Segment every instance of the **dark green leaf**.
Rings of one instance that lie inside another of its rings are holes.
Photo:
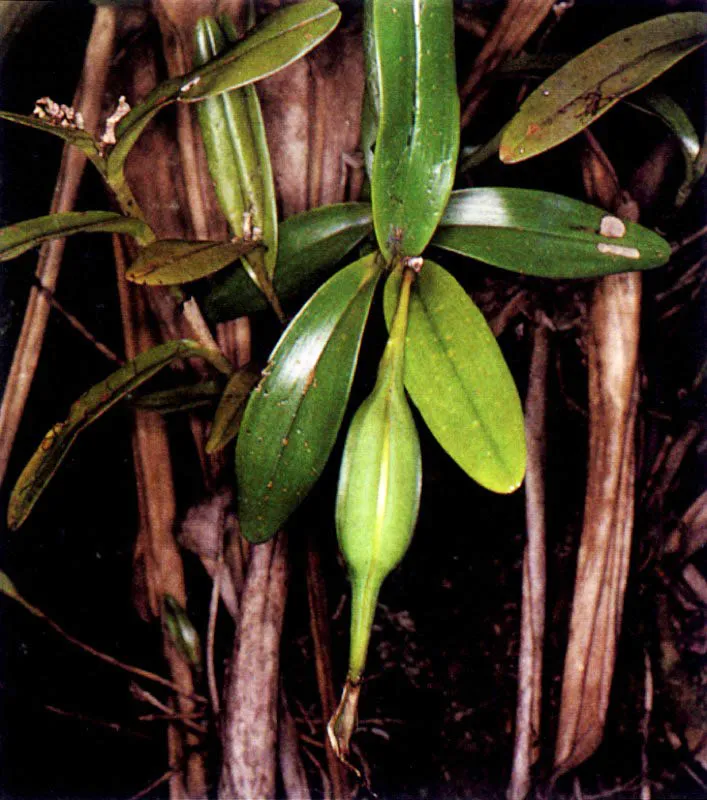
[[[386,257],[419,255],[429,242],[447,203],[454,179],[459,143],[459,110],[455,66],[453,0],[407,0],[399,3],[388,0],[369,0],[372,4],[371,15],[376,59],[379,71],[380,117],[371,184],[374,223],[379,246]]]
[[[75,146],[80,150],[100,168],[101,166],[100,153],[97,142],[91,134],[84,130],[71,127],[63,127],[32,115],[23,115],[4,111],[0,111],[0,118],[9,121],[49,133]]]
[[[527,98],[504,132],[499,156],[504,163],[516,163],[541,153],[565,141],[583,130],[625,96],[641,88],[664,72],[679,60],[707,42],[707,13],[686,12],[665,15],[616,32],[573,59],[552,75]]]
[[[134,218],[111,212],[99,211],[67,212],[48,215],[16,223],[0,230],[0,261],[10,260],[50,239],[69,236],[77,233],[100,232],[124,233],[139,238],[145,235],[150,229],[145,223]]]
[[[236,449],[239,518],[244,536],[252,542],[262,542],[273,536],[307,494],[319,476],[329,456],[342,420],[352,381],[363,331],[380,270],[375,256],[371,255],[341,270],[318,290],[289,325],[272,354],[262,380],[252,393],[244,414]]]
[[[171,389],[157,391],[145,394],[133,400],[133,406],[138,409],[155,411],[161,414],[167,414],[186,411],[214,404],[221,396],[221,387],[214,381],[204,381],[197,384],[176,387]]]
[[[525,445],[523,413],[516,388],[501,351],[482,314],[452,276],[435,263],[425,259],[411,296],[405,357],[405,386],[433,435],[452,458],[476,481],[492,491],[506,493],[514,491],[521,484],[525,469]],[[386,318],[390,326],[398,291],[399,275],[395,272],[386,286],[385,299]]]
[[[216,59],[184,76],[182,89],[179,94],[179,101],[192,102],[252,83],[279,71],[310,51],[329,35],[339,22],[341,13],[336,5],[328,0],[306,0],[277,10],[270,14],[240,42]]]
[[[292,300],[297,294],[314,287],[343,258],[369,234],[372,228],[371,207],[363,203],[343,203],[324,206],[292,216],[280,224],[278,259],[274,275],[274,290],[283,303]],[[211,321],[223,321],[263,310],[267,307],[266,299],[253,285],[246,273],[240,267],[215,278],[204,300],[204,308]]]
[[[201,241],[189,242],[182,240],[159,240],[144,248],[126,272],[126,278],[134,283],[152,285],[173,285],[190,282],[210,275],[239,259],[243,255],[253,250],[258,244],[252,240],[233,242]]]
[[[340,16],[338,8],[328,0],[307,0],[301,3],[276,10],[271,14],[245,39],[216,59],[186,75],[172,78],[159,85],[121,121],[116,130],[116,143],[108,155],[107,166],[109,180],[118,180],[122,174],[127,155],[147,125],[161,108],[176,101],[195,102],[259,80],[283,68],[308,52],[323,40],[338,23]]]
[[[260,374],[248,369],[243,369],[234,373],[228,382],[215,413],[213,424],[205,449],[207,453],[213,453],[225,447],[238,433],[248,397],[259,378]]]
[[[625,271],[652,268],[666,263],[670,256],[670,248],[667,242],[648,229],[632,222],[624,222],[596,207],[559,195],[531,190],[508,188],[479,188],[459,191],[453,193],[433,244],[514,272],[553,278],[585,278]],[[611,235],[601,235],[604,230]]]
[[[11,494],[8,510],[8,525],[11,530],[17,529],[24,521],[76,439],[79,433],[117,403],[174,360],[180,358],[200,357],[205,359],[220,371],[230,375],[231,367],[227,360],[217,351],[208,350],[189,340],[175,340],[155,347],[139,355],[104,380],[95,385],[73,403],[66,420],[53,426],[44,438],[38,449],[23,470]]]

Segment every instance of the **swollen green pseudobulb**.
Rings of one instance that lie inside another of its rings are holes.
[[[209,169],[220,206],[234,235],[240,239],[254,239],[263,244],[242,259],[243,266],[280,318],[284,319],[278,299],[272,287],[272,278],[277,258],[277,217],[274,184],[264,124],[255,86],[249,85],[205,100],[198,105],[197,112],[206,152]],[[199,20],[195,29],[195,63],[201,66],[217,56],[237,34],[226,18],[222,19],[223,28],[214,18],[204,17]]]
[[[328,727],[330,740],[337,755],[345,761],[348,755],[349,741],[355,726],[357,703],[379,591],[387,575],[398,565],[409,546],[418,514],[421,483],[421,460],[418,434],[405,394],[403,381],[405,340],[411,284],[415,274],[411,268],[405,268],[396,312],[387,345],[380,363],[376,385],[354,416],[348,432],[341,466],[336,507],[336,525],[340,548],[346,562],[352,587],[352,606],[349,668],[342,700]]]

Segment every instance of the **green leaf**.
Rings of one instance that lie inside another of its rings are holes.
[[[250,542],[262,542],[273,536],[311,489],[324,467],[335,441],[343,416],[356,366],[360,343],[376,284],[381,273],[376,256],[370,255],[341,270],[318,290],[289,325],[273,352],[261,382],[252,393],[244,414],[236,449],[236,467],[239,517],[243,534]]]
[[[215,413],[213,424],[205,449],[207,453],[211,454],[223,448],[238,434],[248,396],[260,377],[260,374],[249,369],[245,369],[235,372],[230,378],[221,398]]]
[[[232,242],[168,240],[160,240],[143,248],[126,272],[126,279],[137,284],[156,285],[173,285],[190,282],[210,275],[222,269],[257,247],[257,242],[252,240]]]
[[[277,257],[277,213],[273,175],[262,113],[255,87],[250,85],[204,100],[197,108],[198,116],[206,151],[208,164],[220,206],[234,234],[239,237],[247,236],[251,233],[245,229],[244,214],[248,215],[250,228],[259,230],[259,237],[265,249],[252,254],[248,259],[256,263],[256,272],[262,270],[269,281],[272,277]],[[226,40],[217,22],[212,18],[201,18],[195,30],[195,50],[198,64],[207,63],[226,47]]]
[[[184,76],[178,76],[163,82],[156,87],[120,121],[115,130],[116,141],[106,156],[106,167],[107,179],[109,183],[122,181],[125,162],[130,151],[139,137],[150,122],[162,108],[177,101],[180,89],[184,84]]]
[[[9,577],[4,571],[0,570],[0,593],[1,593],[17,602],[33,615],[37,617],[45,619],[46,615],[39,609],[32,605],[22,597]]]
[[[199,671],[202,667],[202,650],[198,634],[186,611],[172,595],[167,594],[163,596],[162,621],[172,643],[186,662]]]
[[[67,419],[53,426],[44,438],[39,447],[22,472],[11,494],[8,510],[8,525],[11,530],[17,529],[24,521],[80,433],[119,401],[177,358],[202,357],[224,374],[231,375],[231,365],[219,352],[206,349],[187,339],[167,342],[140,354],[104,380],[92,387],[72,404]]]
[[[262,79],[282,69],[317,46],[338,24],[340,12],[336,6],[327,0],[308,0],[277,10],[271,14],[241,42],[216,59],[186,75],[169,79],[158,86],[120,122],[116,130],[116,143],[108,156],[107,165],[109,179],[122,175],[125,160],[130,150],[153,117],[165,106],[176,101],[195,102]]]
[[[456,84],[453,7],[452,0],[408,0],[401,2],[386,0],[369,0],[372,4],[371,16],[380,90],[380,117],[371,184],[374,225],[379,246],[386,257],[419,255],[431,239],[447,203],[454,179],[459,143],[459,104]]]
[[[369,234],[372,228],[371,206],[363,203],[340,203],[321,207],[292,216],[280,224],[278,259],[274,275],[274,288],[277,295],[283,302],[290,301],[298,294],[311,289]],[[267,306],[266,300],[242,269],[237,268],[215,278],[203,302],[203,307],[210,320],[218,322],[264,310]]]
[[[685,176],[681,186],[678,191],[675,205],[679,208],[684,204],[692,189],[701,178],[704,170],[700,170],[699,161],[701,143],[698,135],[692,123],[682,107],[669,96],[661,92],[653,91],[648,91],[637,97],[632,105],[656,115],[662,120],[679,141],[685,164]]]
[[[194,102],[262,79],[284,68],[310,51],[332,32],[340,20],[341,13],[337,6],[328,0],[305,0],[299,3],[281,8],[270,14],[241,41],[218,58],[195,70],[184,78],[179,100],[185,102]]]
[[[214,404],[220,398],[222,390],[218,383],[214,381],[203,381],[197,384],[188,385],[147,393],[136,398],[131,402],[135,408],[153,411],[163,414],[182,412]]]
[[[0,261],[10,260],[50,239],[64,237],[79,233],[107,232],[124,233],[139,238],[151,229],[144,223],[134,218],[111,212],[99,211],[67,212],[48,215],[16,223],[0,230]]]
[[[670,257],[670,248],[667,242],[650,230],[634,223],[622,221],[599,208],[557,194],[514,188],[477,188],[454,192],[432,244],[514,272],[553,278],[585,278],[625,271],[653,268],[666,263]]]
[[[510,493],[520,485],[525,472],[525,446],[523,413],[516,388],[501,351],[482,314],[453,277],[434,262],[425,259],[411,296],[405,360],[405,386],[430,430],[440,444],[466,473],[484,487],[496,492]],[[395,272],[385,287],[385,314],[389,325],[394,311],[398,279]]]
[[[100,169],[102,165],[98,144],[92,135],[86,131],[71,127],[63,127],[32,115],[24,115],[0,110],[0,118],[12,122],[39,130],[53,135],[78,148]]]
[[[499,156],[504,163],[517,163],[550,149],[582,131],[625,96],[643,87],[668,69],[679,60],[707,42],[707,14],[698,12],[685,12],[665,15],[616,32],[567,63],[540,85],[525,101],[504,132]]]

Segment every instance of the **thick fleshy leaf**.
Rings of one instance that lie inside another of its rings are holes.
[[[289,325],[272,354],[261,381],[251,395],[242,421],[236,449],[236,465],[239,516],[244,537],[253,542],[262,542],[273,536],[311,489],[325,465],[335,441],[348,398],[363,332],[375,287],[381,272],[375,255],[370,255],[341,270],[318,290]]]
[[[126,271],[126,279],[137,284],[156,285],[173,285],[190,282],[210,275],[224,268],[255,248],[257,244],[254,240],[227,242],[209,241],[159,240],[144,248]]]
[[[48,215],[16,223],[0,230],[0,261],[10,260],[50,239],[64,237],[79,233],[109,232],[129,234],[139,239],[151,231],[143,221],[112,212],[100,211],[88,211],[86,212],[67,212]]]
[[[189,340],[175,340],[155,347],[139,355],[104,380],[95,385],[73,403],[66,420],[53,426],[43,439],[39,447],[22,472],[11,494],[8,510],[8,525],[11,530],[17,529],[25,520],[81,431],[175,359],[197,357],[203,358],[224,374],[231,375],[231,365],[219,352],[207,349]]]
[[[371,206],[364,203],[343,203],[319,207],[290,217],[280,224],[278,258],[274,276],[274,290],[283,303],[291,300],[298,294],[314,288],[317,282],[328,275],[342,259],[369,234],[372,228]],[[220,322],[265,309],[268,303],[242,269],[235,269],[215,278],[203,302],[205,312],[212,321]]]
[[[310,51],[332,32],[340,20],[341,13],[337,6],[328,0],[305,0],[299,3],[281,8],[270,14],[239,43],[225,52],[220,57],[197,69],[185,77],[179,98],[182,102],[194,102],[262,79],[282,69]]]
[[[478,188],[454,192],[432,244],[514,272],[553,278],[587,278],[619,272],[653,268],[666,263],[670,257],[670,245],[654,232],[640,225],[619,219],[596,207],[561,195],[531,190],[508,188]]]
[[[93,136],[84,130],[73,127],[63,127],[32,115],[24,115],[0,110],[0,118],[12,122],[39,130],[56,136],[78,148],[100,168],[101,164],[99,147]]]
[[[234,236],[246,238],[257,238],[264,248],[255,250],[247,256],[244,265],[248,274],[277,312],[281,313],[279,301],[272,287],[272,275],[277,257],[278,231],[274,183],[263,118],[255,86],[249,85],[206,99],[198,105],[197,112],[210,172],[220,206]],[[209,64],[228,46],[226,36],[214,18],[205,17],[200,19],[195,30],[195,60],[197,64]],[[232,37],[237,37],[232,25],[228,28]]]
[[[456,83],[453,8],[452,0],[409,0],[399,3],[388,0],[368,0],[373,4],[368,18],[372,22],[375,60],[378,65],[380,96],[380,116],[371,183],[373,214],[377,241],[386,258],[391,259],[394,255],[417,256],[429,242],[447,203],[454,179],[459,143],[459,104]]]
[[[173,413],[182,412],[206,406],[215,405],[221,396],[222,390],[220,385],[214,381],[203,381],[196,384],[188,385],[147,393],[133,399],[132,404],[135,408],[154,411],[164,415]]]
[[[504,132],[500,149],[500,159],[506,163],[517,163],[543,152],[565,141],[583,130],[625,96],[643,87],[668,69],[679,60],[707,42],[707,14],[698,12],[685,12],[665,15],[614,33],[567,63],[540,85],[525,101]]]
[[[405,363],[405,386],[433,435],[452,458],[478,483],[495,492],[510,493],[520,485],[525,472],[525,445],[523,413],[515,385],[500,349],[482,314],[454,278],[437,264],[426,259],[412,291],[408,324]],[[386,286],[385,313],[389,326],[395,309],[398,280],[395,273]]]
[[[307,0],[301,3],[276,10],[271,14],[241,42],[228,50],[219,58],[185,75],[167,80],[158,86],[120,122],[116,130],[117,142],[107,157],[109,177],[121,175],[128,153],[147,125],[161,108],[176,101],[195,102],[262,79],[285,67],[314,48],[336,27],[340,18],[340,10],[328,0]]]
[[[227,384],[215,413],[213,424],[205,449],[207,453],[213,453],[226,446],[238,433],[248,397],[260,376],[257,372],[247,369],[242,369],[232,375]]]

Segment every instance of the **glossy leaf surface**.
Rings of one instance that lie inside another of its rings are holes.
[[[248,397],[260,377],[260,374],[248,369],[243,369],[234,373],[229,380],[221,397],[215,413],[212,428],[205,448],[207,453],[213,453],[226,446],[238,433]]]
[[[525,445],[523,413],[516,388],[501,351],[482,314],[454,278],[437,264],[426,259],[412,291],[408,324],[405,366],[405,386],[430,430],[440,444],[468,475],[484,487],[496,492],[510,493],[520,485],[525,472]],[[389,325],[395,308],[396,282],[393,277],[385,287],[385,312]]]
[[[336,507],[337,535],[352,587],[352,602],[349,665],[345,689],[339,706],[328,726],[329,740],[338,756],[346,761],[349,750],[349,742],[355,726],[358,691],[364,670],[379,592],[384,580],[400,561],[409,547],[418,515],[422,475],[421,454],[416,426],[406,398],[403,381],[405,342],[412,270],[396,284],[401,289],[396,295],[397,309],[386,348],[380,362],[376,384],[372,392],[356,412],[349,428],[341,464]]]
[[[268,16],[248,37],[215,60],[185,75],[167,80],[158,86],[120,122],[116,130],[117,142],[108,156],[108,171],[111,176],[121,174],[128,153],[147,125],[161,108],[176,101],[195,102],[259,80],[285,67],[314,48],[337,26],[341,14],[336,6],[327,0],[307,0],[301,3],[277,10]]]
[[[682,12],[662,16],[616,32],[570,61],[547,79],[527,98],[504,132],[499,156],[504,163],[516,163],[541,153],[565,141],[583,130],[625,96],[643,87],[668,69],[679,60],[707,42],[707,14],[696,12]]]
[[[68,143],[72,144],[80,150],[100,168],[100,154],[97,142],[89,132],[80,129],[53,124],[34,115],[24,115],[0,110],[0,118],[12,122],[39,130],[58,137]]]
[[[179,99],[184,102],[191,102],[251,83],[266,77],[282,69],[310,51],[332,32],[340,20],[341,13],[337,6],[328,0],[306,0],[278,9],[270,14],[239,43],[208,64],[197,69],[185,77]]]
[[[253,253],[249,258],[258,275],[262,270],[267,280],[271,279],[277,257],[277,214],[274,183],[264,123],[258,97],[254,86],[250,85],[205,100],[197,106],[197,111],[207,156],[207,161],[220,206],[234,234],[239,237],[248,236],[256,230],[264,249]],[[227,46],[225,37],[215,19],[203,17],[198,23],[195,33],[195,50],[198,63],[209,63]]]
[[[404,372],[405,338],[409,300],[409,279],[391,327],[391,334],[380,363],[376,384],[372,392],[355,413],[348,432],[341,464],[336,507],[336,522],[339,545],[347,565],[352,588],[352,622],[349,679],[356,681],[362,676],[378,592],[383,581],[401,560],[409,546],[418,514],[422,475],[420,448],[416,426],[405,393],[403,380]],[[394,280],[393,304],[398,299],[401,282],[397,274]]]
[[[374,224],[378,243],[387,260],[394,255],[418,256],[429,242],[447,203],[454,179],[459,142],[459,111],[455,67],[453,4],[450,0],[369,0],[372,4],[369,17],[373,26],[374,62],[378,64],[380,96],[380,116],[371,183]]]
[[[175,340],[153,348],[139,355],[104,380],[95,385],[73,403],[66,420],[53,426],[44,438],[39,447],[22,472],[11,494],[8,510],[8,525],[11,530],[17,529],[24,521],[80,433],[119,401],[177,358],[201,357],[226,374],[230,374],[231,366],[219,352],[206,349],[189,340]]]
[[[299,293],[310,289],[372,231],[371,205],[363,203],[343,203],[319,207],[290,217],[280,224],[278,258],[274,276],[274,290],[283,303],[291,300]],[[268,303],[242,269],[236,269],[223,277],[217,275],[203,303],[206,312],[211,321],[223,321],[265,309]]]
[[[653,268],[666,263],[670,257],[670,245],[654,232],[635,223],[621,221],[601,209],[564,196],[531,190],[508,188],[479,188],[454,192],[432,244],[514,272],[553,278],[585,278],[625,271]],[[611,235],[601,234],[606,229]]]
[[[292,321],[276,346],[261,381],[251,395],[242,421],[236,449],[236,466],[239,516],[244,537],[253,542],[262,542],[271,537],[305,497],[322,471],[334,444],[348,398],[363,331],[380,271],[373,254],[341,270],[317,291]]]
[[[144,248],[126,271],[126,278],[133,283],[151,285],[173,285],[190,282],[210,275],[224,268],[255,248],[258,244],[253,241],[225,242],[209,241],[159,240]]]
[[[79,233],[111,232],[129,234],[139,239],[150,230],[147,225],[139,220],[116,213],[104,211],[89,211],[85,212],[66,212],[48,215],[20,222],[0,229],[0,261],[10,260],[50,239],[64,237]]]

